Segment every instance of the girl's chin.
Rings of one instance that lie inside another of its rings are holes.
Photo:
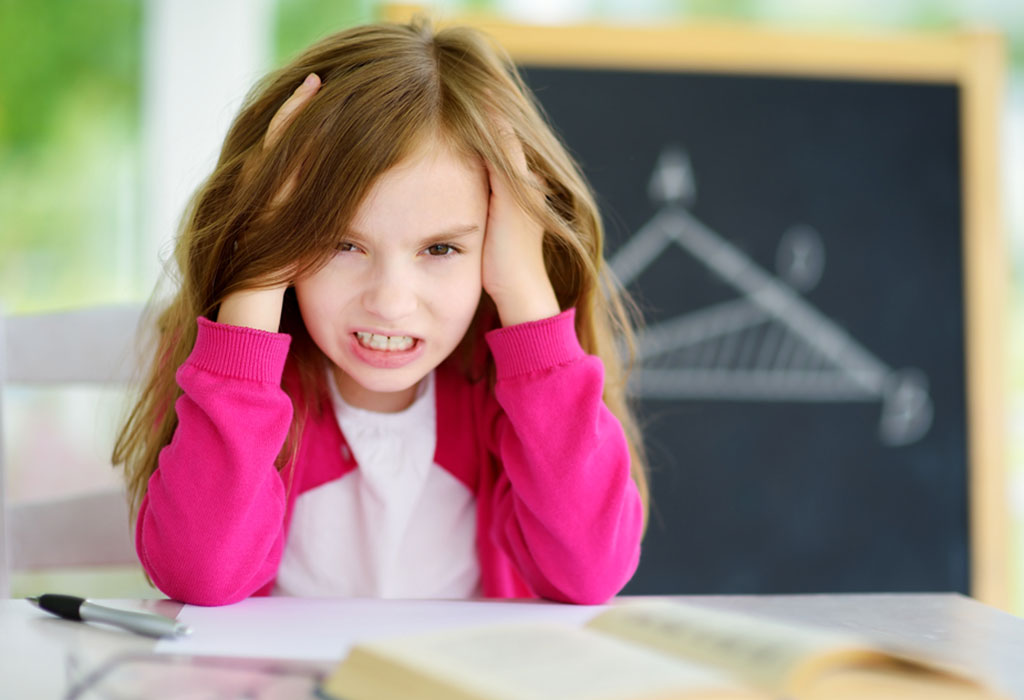
[[[418,386],[427,373],[411,367],[395,370],[375,370],[363,368],[343,368],[339,366],[336,370],[336,382],[340,393],[347,403],[355,407],[378,411],[397,411],[403,409],[412,403]]]
[[[354,382],[362,392],[375,394],[386,395],[402,394],[406,392],[415,391],[424,375],[418,374],[404,381],[375,381],[359,378],[363,381],[355,380]]]

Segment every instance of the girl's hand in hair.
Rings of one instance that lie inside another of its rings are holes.
[[[216,322],[274,332],[279,330],[284,295],[288,284],[269,288],[249,289],[232,293],[222,300]],[[281,134],[297,113],[316,94],[321,84],[318,76],[311,73],[284,103],[271,119],[263,143],[263,149],[267,150],[280,138]],[[274,196],[271,203],[276,204],[286,198],[296,186],[298,174],[294,173]]]
[[[544,228],[516,201],[507,177],[487,162],[490,190],[487,227],[484,243],[482,270],[483,288],[495,302],[503,327],[550,317],[558,314],[561,310],[544,264],[543,247]],[[519,177],[530,183],[538,183],[539,177],[529,170],[521,141],[510,126],[506,124],[502,128],[504,147]],[[542,189],[531,187],[531,196],[543,198]]]

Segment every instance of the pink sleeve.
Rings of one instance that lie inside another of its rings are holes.
[[[158,588],[170,597],[192,604],[213,605],[232,603],[247,597],[275,578],[284,543],[285,487],[274,462],[286,439],[292,416],[292,403],[280,384],[290,342],[290,336],[213,323],[201,317],[194,349],[175,376],[184,393],[175,404],[179,423],[170,443],[160,452],[158,467],[149,480],[147,493],[141,504],[136,526],[136,548],[144,568]]]
[[[623,429],[602,400],[604,369],[600,358],[583,353],[574,329],[574,309],[555,317],[489,332],[487,338],[498,369],[495,396],[500,407],[491,420],[491,450],[499,457],[503,468],[494,497],[494,529],[491,534],[510,556],[533,591],[542,597],[567,602],[593,604],[605,602],[626,584],[638,565],[642,527],[642,505],[630,472],[630,457]]]

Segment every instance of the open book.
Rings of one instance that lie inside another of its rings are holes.
[[[322,695],[340,700],[666,700],[670,698],[722,700],[783,698],[823,700],[877,700],[913,698],[924,700],[953,700],[1003,697],[981,684],[918,659],[884,650],[859,640],[825,630],[667,601],[646,601],[616,606],[602,613],[581,628],[551,624],[509,624],[439,632],[357,645],[324,682]]]

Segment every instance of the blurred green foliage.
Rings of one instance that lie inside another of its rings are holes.
[[[48,1],[0,0],[0,149],[0,283],[0,303],[8,310],[24,311],[118,300],[133,296],[135,280],[131,274],[136,195],[143,4],[137,0]]]
[[[726,19],[740,21],[757,18],[759,14],[760,7],[763,3],[759,0],[673,0],[672,5],[677,16]]]
[[[327,35],[345,28],[371,22],[377,18],[377,3],[371,0],[277,0],[277,19],[274,52],[275,64],[283,64],[307,47]]]
[[[45,148],[50,141],[63,113],[70,107],[92,106],[117,117],[122,127],[137,133],[140,82],[142,3],[137,0],[90,0],[86,2],[71,0],[0,0],[0,83],[0,146],[6,155]]]

